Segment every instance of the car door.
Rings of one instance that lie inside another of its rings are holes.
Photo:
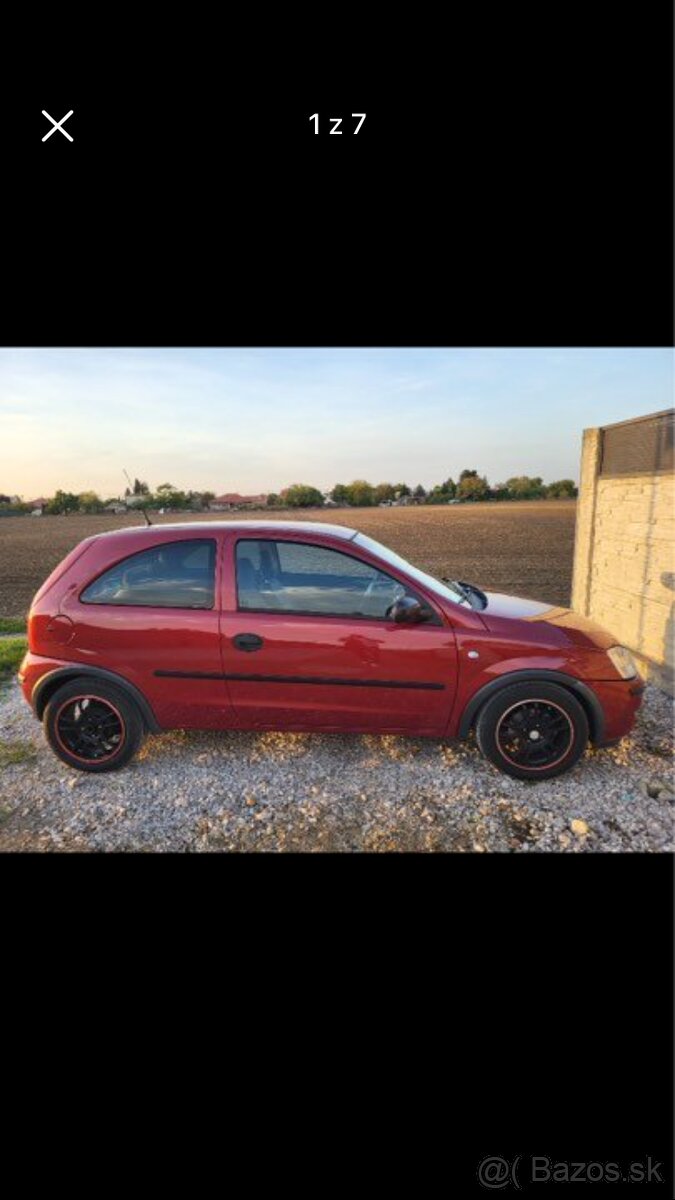
[[[134,683],[146,696],[162,728],[217,728],[236,724],[222,672],[217,560],[219,539],[210,537],[187,537],[159,531],[151,546],[129,552],[120,538],[120,554],[89,578],[81,581],[62,601],[61,610],[74,624],[74,635],[68,647],[69,659],[110,670]]]
[[[233,536],[224,556],[223,607],[221,614],[222,653],[225,676],[239,725],[250,728],[365,731],[441,735],[446,728],[456,687],[457,657],[454,633],[432,601],[429,605],[430,621],[416,625],[396,624],[385,612],[397,595],[412,592],[400,574],[376,568],[372,558],[332,546],[327,539],[251,536],[242,531]]]

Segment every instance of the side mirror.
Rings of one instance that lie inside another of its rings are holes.
[[[403,596],[392,604],[388,611],[387,616],[396,623],[407,623],[411,624],[420,623],[426,620],[428,616],[428,612],[419,601],[409,596]]]

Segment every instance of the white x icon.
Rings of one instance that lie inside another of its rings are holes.
[[[61,120],[60,122],[56,122],[44,109],[41,114],[51,121],[54,127],[42,138],[42,142],[45,142],[57,129],[72,143],[74,139],[62,128],[63,123],[72,115],[74,110],[70,110]]]

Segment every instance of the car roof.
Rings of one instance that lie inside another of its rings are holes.
[[[359,531],[340,525],[309,521],[270,521],[251,520],[249,521],[203,521],[166,523],[138,526],[126,526],[119,529],[106,531],[93,536],[109,538],[134,536],[142,540],[149,540],[158,532],[173,531],[188,534],[194,530],[203,534],[227,531],[244,532],[250,531],[283,534],[299,533],[305,536],[313,534],[344,540],[352,540]]]

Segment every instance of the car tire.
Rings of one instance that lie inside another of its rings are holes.
[[[565,688],[548,682],[529,681],[505,687],[485,703],[477,718],[476,734],[479,747],[485,757],[503,772],[516,779],[536,781],[551,778],[566,772],[578,761],[587,748],[589,737],[589,724],[584,708],[574,695]]]
[[[144,724],[136,704],[122,690],[107,682],[88,677],[68,681],[55,692],[46,705],[43,717],[43,727],[48,743],[57,756],[68,765],[80,770],[97,773],[119,769],[128,763],[138,749],[144,737]]]

